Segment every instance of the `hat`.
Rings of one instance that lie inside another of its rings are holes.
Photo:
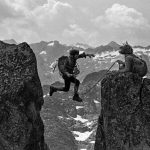
[[[69,52],[70,55],[79,55],[79,50],[73,49],[72,48]]]
[[[131,46],[128,44],[124,44],[126,45],[120,46],[119,50],[120,49],[119,53],[122,54],[133,54],[133,50]]]

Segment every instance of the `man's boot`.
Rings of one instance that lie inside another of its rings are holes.
[[[56,92],[57,91],[55,87],[51,86],[50,87],[49,95],[52,96],[54,92]]]
[[[73,97],[73,100],[78,102],[82,102],[82,100],[76,92]]]

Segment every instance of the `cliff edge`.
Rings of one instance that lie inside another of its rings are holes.
[[[40,116],[40,111],[43,104],[43,96],[41,84],[38,76],[37,69],[37,64],[35,56],[32,50],[27,43],[22,43],[18,45],[12,44],[7,44],[1,41],[0,42],[0,150],[44,150],[48,149],[44,141],[44,127],[43,122]]]
[[[145,78],[142,83],[142,79],[135,74],[129,73],[114,73],[112,72],[104,78],[101,84],[101,95],[102,101],[101,99],[102,106],[101,113],[98,122],[95,145],[94,150],[149,150],[150,148],[150,79]]]

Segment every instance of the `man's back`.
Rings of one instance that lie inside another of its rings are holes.
[[[126,56],[126,59],[130,60],[129,59],[131,60],[130,64],[131,66],[130,69],[131,67],[131,72],[136,73],[140,76],[142,77],[146,75],[147,71],[147,65],[145,61],[136,56],[136,55],[133,54],[131,55]]]

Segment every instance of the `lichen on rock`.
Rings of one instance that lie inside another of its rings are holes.
[[[40,111],[43,104],[43,96],[41,84],[38,75],[36,58],[32,50],[28,44],[24,42],[18,45],[12,44],[7,44],[1,41],[0,42],[0,150],[46,150],[46,145],[44,141],[44,127],[43,122],[40,116]]]

